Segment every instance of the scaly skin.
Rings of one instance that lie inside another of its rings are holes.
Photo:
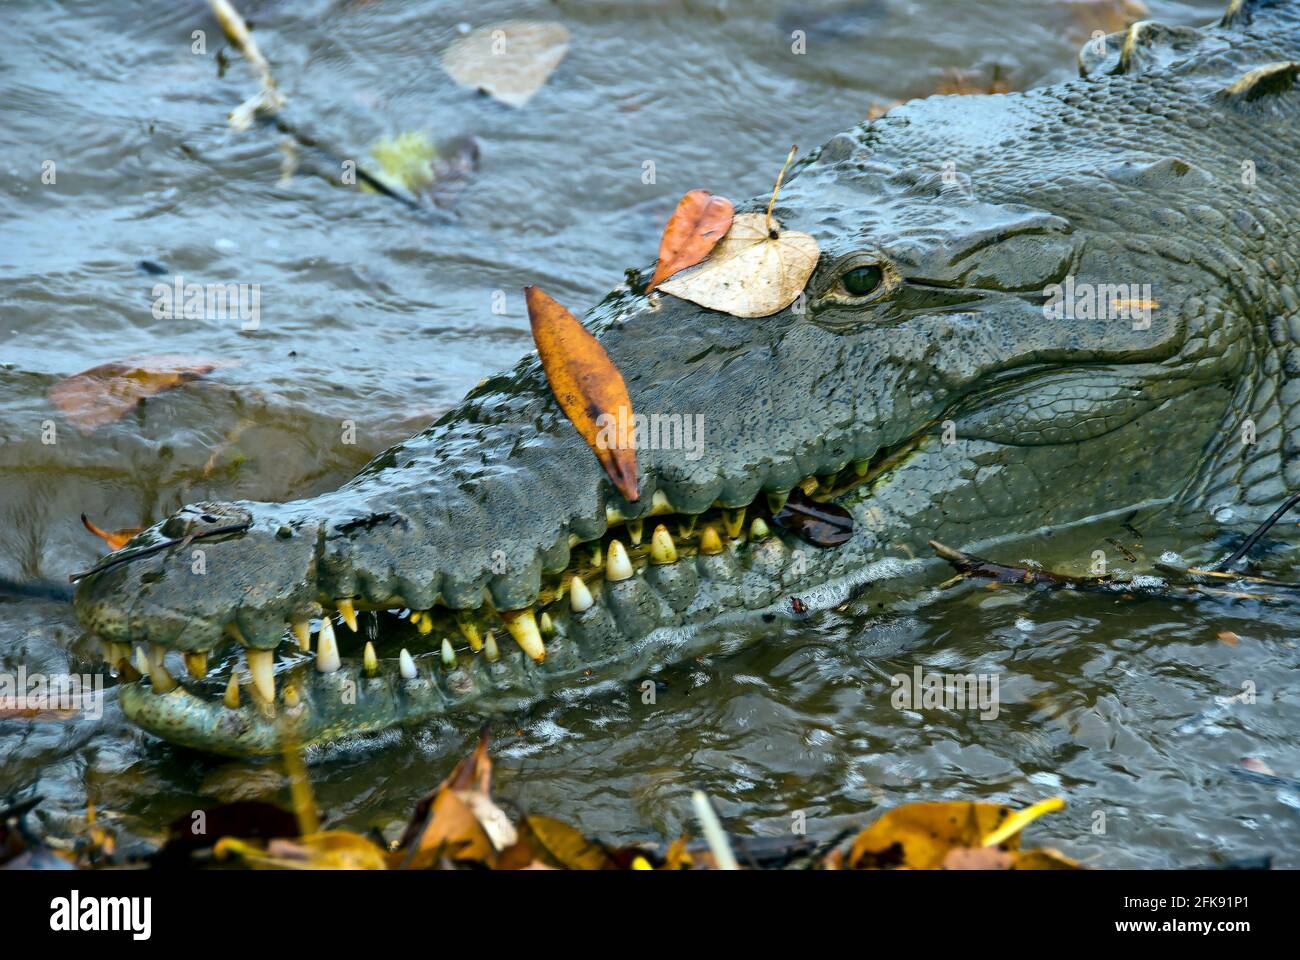
[[[775,212],[785,227],[814,234],[823,254],[806,290],[808,307],[751,321],[706,310],[668,295],[615,291],[585,320],[622,372],[638,414],[704,415],[703,456],[681,449],[640,449],[640,499],[624,502],[553,400],[535,355],[486,383],[424,433],[386,452],[341,490],[304,502],[197,505],[138,536],[125,552],[241,520],[252,526],[113,566],[82,580],[74,604],[82,625],[108,643],[152,645],[151,679],[120,688],[126,715],[166,739],[213,752],[248,756],[276,752],[282,735],[311,744],[453,710],[506,711],[563,688],[643,676],[648,669],[717,648],[774,616],[821,609],[924,550],[929,537],[965,546],[1152,504],[1200,520],[1229,504],[1239,522],[1265,516],[1300,479],[1294,439],[1300,311],[1296,283],[1300,154],[1293,61],[1300,58],[1300,15],[1291,3],[1238,4],[1204,32],[1142,24],[1081,55],[1082,79],[1024,94],[928,98],[836,138],[792,173]],[[361,609],[431,611],[428,634],[388,632],[416,651],[414,679],[404,679],[392,657],[367,668],[354,658],[320,673],[296,653],[282,654],[273,702],[245,685],[238,708],[222,705],[218,677],[179,687],[160,663],[165,650],[209,651],[236,635],[259,665],[286,640],[286,626],[331,613],[343,598]],[[851,540],[830,550],[809,547],[780,531],[739,533],[715,548],[705,529],[725,530],[717,508],[750,506],[747,517],[768,516],[763,492],[782,494],[810,475],[825,478],[816,496],[846,506],[855,521]],[[1049,319],[1044,289],[1071,276],[1077,284],[1148,284],[1156,306],[1145,330],[1124,319]],[[636,538],[623,520],[661,514],[669,527],[709,510],[656,564],[642,543],[628,578],[615,545]],[[542,611],[553,626],[539,664],[514,647]],[[842,276],[867,262],[880,266],[884,282],[868,296],[851,297]],[[462,611],[476,642],[494,627],[500,643],[474,653],[457,632],[451,611]],[[570,586],[576,571],[596,596],[583,611]],[[602,575],[589,556],[598,541],[610,568]],[[1239,442],[1248,417],[1258,439]]]

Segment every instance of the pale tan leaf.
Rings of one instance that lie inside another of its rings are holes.
[[[764,317],[780,311],[795,301],[803,290],[819,258],[818,242],[809,234],[781,229],[773,219],[775,230],[769,231],[767,218],[761,212],[735,215],[730,231],[705,261],[674,276],[658,285],[659,290],[711,309],[741,317]]]
[[[519,20],[506,22],[477,29],[451,43],[442,54],[441,64],[444,69],[458,84],[483,91],[512,107],[524,107],[568,53],[569,31],[562,23]]]

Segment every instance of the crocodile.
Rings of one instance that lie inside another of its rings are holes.
[[[674,662],[751,643],[769,623],[817,615],[872,583],[924,564],[928,539],[971,547],[1151,507],[1195,523],[1249,522],[1268,513],[1299,485],[1300,210],[1300,9],[1288,2],[1234,0],[1220,20],[1201,29],[1144,21],[1084,45],[1077,78],[1021,93],[934,97],[908,103],[834,138],[794,167],[774,210],[780,224],[815,236],[821,255],[801,295],[786,310],[744,319],[646,288],[640,271],[583,318],[623,375],[636,414],[665,429],[639,437],[636,496],[623,496],[555,401],[536,353],[483,382],[423,433],[384,452],[338,491],[289,503],[205,502],[188,506],[142,533],[79,580],[73,603],[80,625],[103,643],[127,718],[166,741],[218,754],[257,757],[457,712],[488,715],[522,709],[541,698],[626,684]]]

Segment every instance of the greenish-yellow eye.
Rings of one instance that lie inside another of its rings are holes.
[[[851,296],[858,297],[866,296],[877,290],[883,279],[883,272],[879,266],[869,265],[857,267],[845,273],[841,278],[841,282],[846,292]]]

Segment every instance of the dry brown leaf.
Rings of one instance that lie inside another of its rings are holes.
[[[483,91],[512,107],[524,107],[568,53],[569,31],[562,23],[519,20],[482,27],[452,42],[442,54],[441,63],[444,70],[460,85]]]
[[[730,229],[734,214],[734,207],[730,201],[700,188],[689,192],[682,197],[670,218],[662,235],[655,272],[645,292],[650,292],[660,283],[675,274],[704,260]]]
[[[538,287],[525,287],[531,329],[547,379],[561,408],[594,452],[617,488],[629,502],[639,498],[636,453],[631,428],[633,422],[632,405],[621,373],[600,344],[569,311]]]
[[[803,290],[819,258],[818,242],[810,234],[782,229],[774,220],[775,232],[769,229],[767,217],[760,212],[735,215],[730,231],[706,260],[660,284],[659,290],[711,309],[741,317],[764,317],[780,311],[795,301]]]
[[[573,870],[601,870],[612,866],[608,853],[604,847],[582,835],[578,830],[558,820],[546,816],[527,815],[521,824],[522,840],[532,852],[535,859],[551,865]]]
[[[1224,631],[1218,632],[1217,638],[1221,641],[1230,646],[1237,646],[1240,639],[1238,635],[1231,631]]]
[[[96,525],[83,513],[81,519],[83,525],[88,531],[104,540],[112,550],[118,550],[144,528],[120,528],[111,532],[103,530]]]
[[[908,804],[885,813],[856,837],[844,865],[854,869],[937,869],[948,866],[947,859],[954,849],[983,848],[1013,854],[1019,852],[1020,830],[1039,816],[1060,808],[1064,803],[1058,798],[1051,798],[1020,811],[996,804],[971,802],[940,802]],[[989,869],[992,859],[958,855],[954,864],[979,864],[965,868]]]
[[[135,357],[94,367],[57,383],[49,391],[49,400],[83,433],[89,433],[101,426],[116,421],[131,411],[140,401],[202,376],[221,366],[221,362],[183,355],[161,355],[146,357]]]

